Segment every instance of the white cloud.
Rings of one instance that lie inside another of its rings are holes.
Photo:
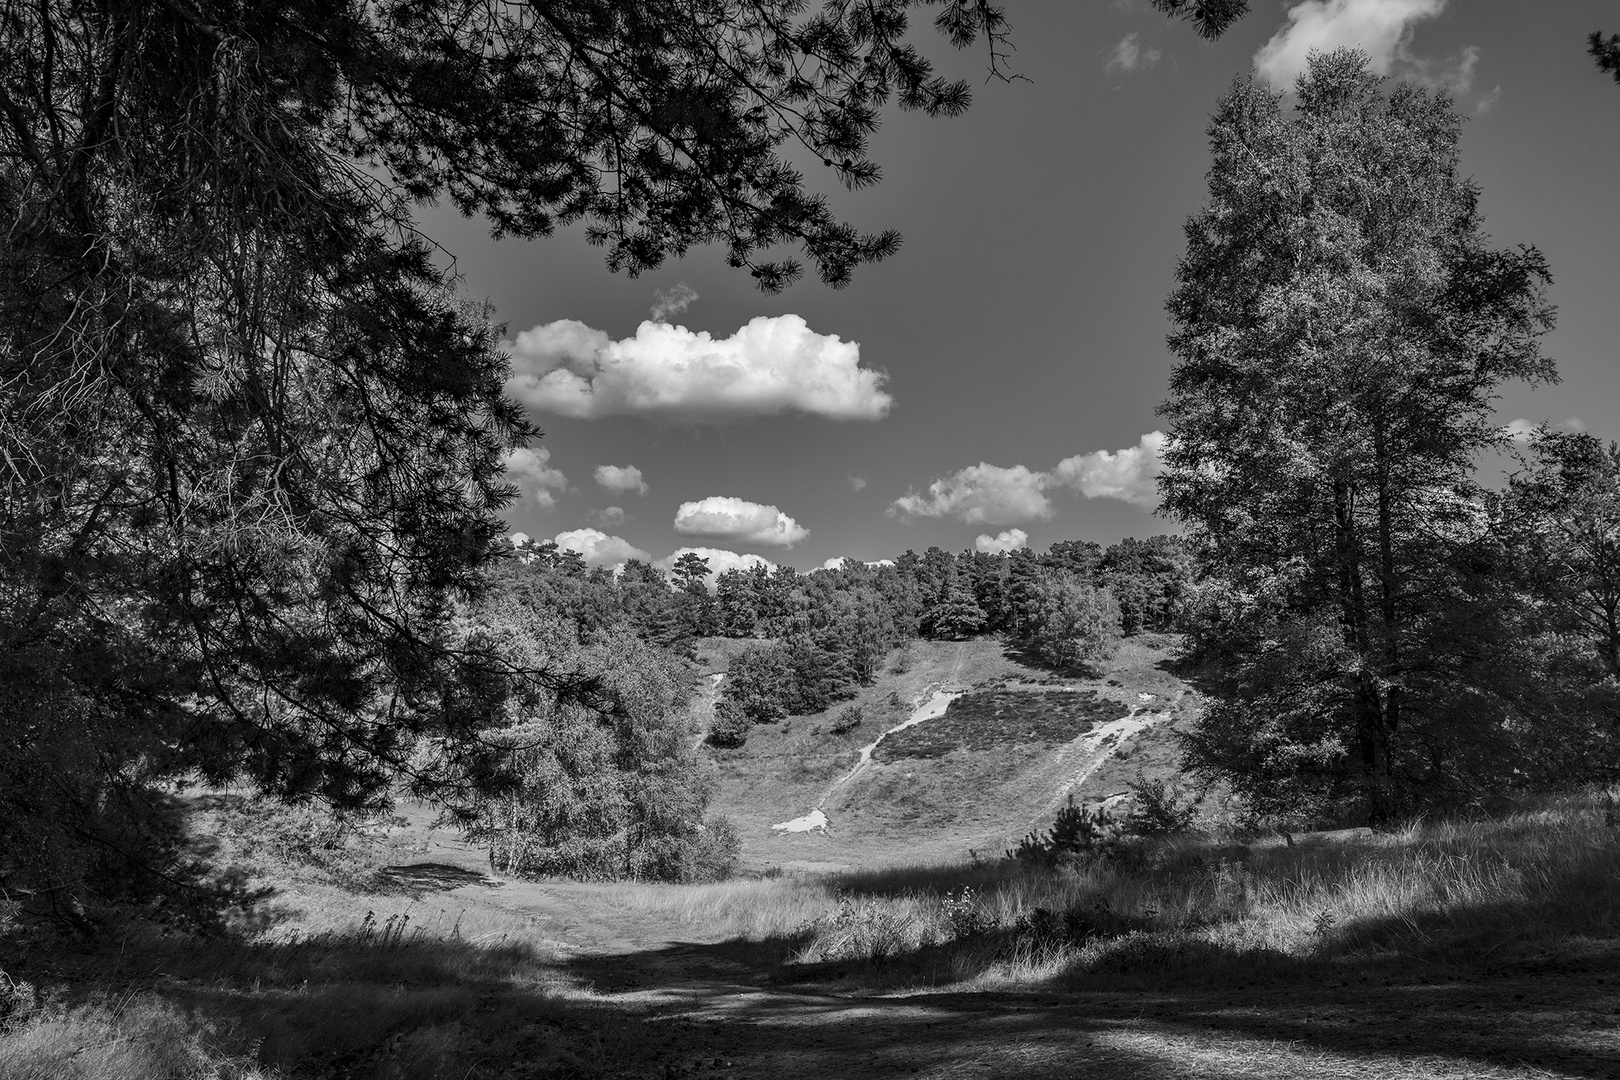
[[[1576,432],[1586,431],[1586,425],[1579,417],[1571,417],[1566,420],[1555,424],[1546,421],[1538,422],[1523,418],[1512,419],[1500,429],[1511,441],[1521,446],[1528,445],[1543,423],[1554,429]]]
[[[510,534],[510,538],[511,542],[515,548],[520,548],[529,544],[531,539],[528,533],[520,531],[516,531]]]
[[[699,298],[699,293],[683,281],[673,286],[667,291],[661,290],[655,291],[655,301],[650,310],[651,319],[658,322],[666,322],[671,316],[681,314],[694,302]]]
[[[699,501],[683,503],[677,511],[673,527],[679,535],[706,537],[756,545],[791,547],[809,535],[809,531],[773,505],[765,505],[727,496],[711,496]]]
[[[954,517],[968,524],[1007,525],[1052,517],[1053,507],[1047,491],[1064,486],[1090,498],[1113,498],[1150,510],[1157,505],[1156,477],[1163,471],[1162,456],[1167,437],[1157,429],[1142,436],[1137,445],[1114,451],[1097,451],[1066,458],[1049,471],[1033,471],[1024,466],[1002,467],[981,463],[931,483],[926,493],[911,492],[891,503],[888,514],[903,517]],[[985,537],[980,540],[995,541],[1001,537]]]
[[[609,528],[621,526],[629,520],[629,516],[623,508],[616,506],[610,506],[594,511],[589,515],[591,520],[604,527]]]
[[[510,345],[514,372],[506,391],[533,409],[586,419],[617,415],[635,415],[689,421],[715,421],[796,411],[841,420],[877,420],[887,414],[893,398],[883,390],[885,374],[859,366],[859,344],[812,332],[800,315],[755,318],[730,337],[720,339],[661,322],[643,321],[634,337],[614,342],[604,333],[573,320],[562,320],[525,330]]]
[[[558,547],[579,552],[588,567],[606,566],[617,569],[630,559],[651,561],[650,554],[619,537],[606,534],[594,528],[586,528],[559,533],[554,539]]]
[[[620,493],[634,492],[643,496],[647,494],[648,488],[639,469],[631,465],[624,466],[598,465],[594,471],[594,477],[597,483],[605,489]]]
[[[1410,43],[1415,23],[1438,16],[1444,10],[1447,0],[1303,0],[1288,11],[1288,22],[1253,57],[1256,74],[1279,89],[1289,89],[1306,68],[1310,54],[1347,46],[1357,48],[1369,54],[1373,71],[1387,76],[1399,61],[1411,62]],[[1461,62],[1469,78],[1478,53],[1470,59],[1466,50]]]
[[[1515,418],[1505,425],[1502,430],[1510,440],[1520,445],[1528,445],[1539,426],[1536,422],[1523,418]]]
[[[1027,547],[1028,535],[1023,529],[1012,528],[993,536],[982,534],[975,539],[975,548],[981,552],[1002,554]]]
[[[1482,95],[1476,106],[1476,114],[1485,115],[1491,112],[1500,100],[1503,94],[1503,89],[1501,85],[1496,85],[1493,89]]]
[[[1126,35],[1110,52],[1110,57],[1106,66],[1107,71],[1120,70],[1129,73],[1153,67],[1162,57],[1161,51],[1154,49],[1143,49],[1139,41],[1139,33],[1133,32]]]
[[[889,514],[910,517],[953,517],[970,524],[1006,525],[1038,518],[1049,518],[1054,510],[1043,491],[1048,481],[1046,474],[1032,471],[1022,465],[1005,468],[982,462],[931,483],[926,494],[908,493],[891,504]]]
[[[1156,479],[1163,470],[1163,452],[1167,436],[1156,430],[1143,435],[1136,446],[1114,451],[1097,451],[1064,459],[1050,474],[1053,482],[1076,489],[1088,498],[1112,498],[1126,501],[1145,509],[1152,509],[1158,502]]]
[[[848,557],[836,557],[825,560],[820,569],[827,570],[842,570]]]
[[[852,491],[859,492],[865,489],[868,484],[868,480],[862,476],[851,475],[846,479]]]
[[[567,478],[561,471],[549,465],[549,451],[546,447],[526,448],[510,450],[505,457],[505,468],[508,480],[520,488],[519,503],[532,503],[543,509],[555,506],[556,493],[567,490]]]
[[[665,558],[657,561],[654,565],[668,572],[683,555],[693,553],[708,561],[710,572],[707,582],[712,590],[718,575],[732,570],[749,570],[755,566],[763,566],[768,570],[776,570],[776,564],[758,555],[737,553],[729,550],[706,547],[680,547]]]

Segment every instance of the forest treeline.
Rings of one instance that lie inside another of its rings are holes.
[[[733,658],[710,739],[718,746],[740,746],[751,724],[822,711],[872,682],[890,650],[918,637],[957,640],[981,634],[1001,634],[1033,661],[1061,669],[1106,657],[1121,635],[1175,629],[1194,580],[1193,554],[1180,538],[1165,535],[1106,546],[1086,541],[1059,541],[1041,554],[1025,549],[1002,555],[969,550],[954,555],[936,547],[872,564],[847,559],[840,568],[801,574],[791,566],[738,568],[713,576],[705,559],[689,552],[667,572],[633,559],[615,573],[601,567],[588,571],[579,555],[550,542],[520,551],[502,581],[520,580],[531,602],[555,610],[587,636],[622,623],[647,642],[679,650],[690,638],[707,636],[762,640]]]

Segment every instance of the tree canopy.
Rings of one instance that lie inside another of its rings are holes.
[[[1207,208],[1187,222],[1187,248],[1168,307],[1173,319],[1171,396],[1160,409],[1171,424],[1163,505],[1190,526],[1235,595],[1203,644],[1226,650],[1225,690],[1192,745],[1195,759],[1259,799],[1301,783],[1326,803],[1357,797],[1373,821],[1384,821],[1414,800],[1459,799],[1500,777],[1482,749],[1517,720],[1486,687],[1480,661],[1502,643],[1487,640],[1490,581],[1477,572],[1487,535],[1483,494],[1473,478],[1477,453],[1505,445],[1492,417],[1496,389],[1508,380],[1546,381],[1556,374],[1538,344],[1554,318],[1542,292],[1551,277],[1535,248],[1493,249],[1483,231],[1476,188],[1458,172],[1459,117],[1448,97],[1406,83],[1385,86],[1360,53],[1343,50],[1313,57],[1290,114],[1278,94],[1244,80],[1221,101],[1209,130],[1214,155]]]
[[[379,807],[402,776],[422,792],[465,794],[516,781],[478,733],[502,714],[501,696],[522,680],[610,707],[600,681],[570,679],[467,647],[453,620],[501,554],[504,455],[538,435],[503,389],[509,369],[488,309],[468,302],[411,215],[415,203],[442,198],[503,234],[531,237],[579,224],[613,269],[635,274],[709,243],[770,293],[812,270],[826,284],[843,287],[858,266],[894,253],[900,238],[841,222],[795,162],[810,159],[829,181],[860,188],[881,178],[867,141],[888,106],[948,117],[969,106],[967,83],[938,76],[911,34],[919,11],[954,48],[979,47],[991,72],[1007,76],[1008,25],[1000,7],[982,0],[834,0],[811,10],[800,0],[571,0],[510,6],[472,1],[45,0],[0,8],[0,374],[0,696],[7,710],[0,849],[44,853],[0,866],[0,878],[23,889],[94,878],[83,859],[105,866],[108,881],[163,867],[166,856],[119,839],[146,810],[160,817],[159,779],[246,777],[283,797]],[[1159,8],[1214,33],[1230,4],[1163,1]],[[15,795],[14,777],[51,777]]]

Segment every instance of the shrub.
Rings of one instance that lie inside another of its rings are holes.
[[[1050,829],[1045,832],[1033,831],[1021,840],[1017,849],[1007,851],[1008,857],[1027,863],[1052,863],[1064,856],[1093,856],[1114,857],[1122,852],[1122,826],[1099,807],[1089,812],[1075,805],[1072,794],[1066,805],[1059,810]]]
[[[721,700],[716,705],[714,718],[706,740],[712,745],[723,748],[738,748],[745,744],[753,724],[737,705],[728,700]]]
[[[979,893],[970,886],[964,885],[958,889],[946,893],[942,901],[943,913],[955,939],[964,940],[982,936],[997,928],[997,918],[982,907]]]
[[[1197,813],[1198,799],[1187,797],[1179,780],[1169,781],[1163,778],[1147,779],[1140,775],[1129,786],[1132,795],[1131,807],[1124,824],[1124,830],[1132,836],[1155,837],[1185,833],[1191,829]]]
[[[740,839],[730,819],[722,816],[708,818],[689,846],[687,864],[682,879],[688,882],[709,882],[726,880],[733,876],[740,854]]]
[[[859,706],[847,706],[839,712],[830,729],[833,734],[844,734],[854,730],[862,725],[863,719],[863,709]]]

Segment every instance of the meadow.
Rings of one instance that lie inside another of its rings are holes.
[[[721,1070],[731,1076],[1040,1075],[1099,1066],[1127,1076],[1610,1076],[1620,1054],[1620,840],[1612,792],[1591,792],[1548,801],[1497,819],[1414,822],[1395,832],[1342,831],[1283,841],[1200,834],[1137,845],[1122,855],[1031,864],[1005,859],[832,874],[777,874],[697,886],[503,882],[477,874],[467,853],[418,827],[416,849],[440,861],[334,884],[329,873],[286,883],[268,923],[213,942],[132,930],[114,954],[57,949],[8,958],[0,1077],[154,1080],[173,1077],[665,1077]],[[73,987],[41,1001],[24,982]]]

